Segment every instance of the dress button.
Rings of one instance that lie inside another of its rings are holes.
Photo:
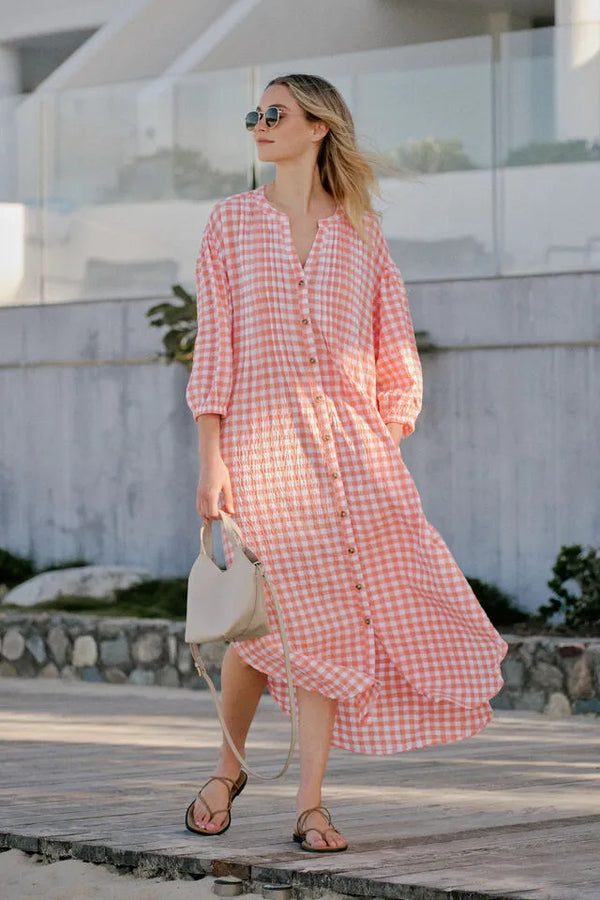
[[[361,590],[363,586],[361,583],[357,583],[355,586],[355,587],[357,590]]]
[[[321,394],[317,394],[315,397],[315,401],[320,401],[323,399],[323,395]]]
[[[307,324],[309,323],[309,319],[305,317],[302,320],[302,324],[306,325]]]
[[[303,279],[298,282],[299,287],[300,285],[301,287],[305,285],[305,280],[304,281]]]
[[[333,478],[337,478],[339,477],[339,473],[337,472],[333,472],[332,475]]]
[[[346,510],[341,510],[340,515],[342,517],[347,517],[348,514]]]
[[[323,436],[323,440],[327,441],[331,439],[331,435],[330,434],[326,434]]]
[[[355,548],[353,547],[348,547],[348,552],[352,554],[353,553],[355,552]]]
[[[371,623],[371,619],[368,617],[367,616],[364,620],[364,622],[366,625],[370,625]]]
[[[316,363],[316,358],[311,356],[309,359],[309,362],[312,364]]]

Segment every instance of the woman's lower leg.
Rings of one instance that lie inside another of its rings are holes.
[[[241,756],[245,757],[245,741],[258,705],[267,683],[267,676],[244,662],[231,645],[227,649],[223,660],[221,672],[221,702],[224,719],[233,741]],[[214,774],[227,777],[235,780],[239,774],[241,766],[224,736]],[[211,809],[224,809],[227,805],[227,788],[223,782],[212,781],[201,793]],[[211,819],[203,803],[196,800],[194,815],[196,823],[206,830],[218,830],[227,817],[224,813],[216,815]]]
[[[297,687],[298,705],[300,762],[300,782],[296,800],[297,815],[310,808],[322,805],[322,786],[328,759],[337,707],[337,700]],[[309,831],[306,838],[307,842],[316,847],[341,845],[345,843],[344,838],[335,831],[329,831],[326,842],[314,831]],[[314,813],[306,818],[304,829],[313,826],[323,831],[328,827],[326,817],[321,813]]]

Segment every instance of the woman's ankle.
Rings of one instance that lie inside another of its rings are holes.
[[[241,769],[241,764],[231,752],[232,751],[226,752],[221,751],[217,763],[216,771],[220,774],[228,777],[237,778]],[[240,749],[240,755],[245,759],[245,752]]]
[[[297,792],[296,799],[296,807],[298,814],[308,809],[322,805],[322,798],[321,789],[312,786],[308,787],[300,787]]]

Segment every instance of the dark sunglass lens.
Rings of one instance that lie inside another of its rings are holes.
[[[246,114],[245,121],[246,129],[250,131],[254,129],[257,124],[259,120],[259,115],[257,111],[251,111]]]
[[[279,119],[279,109],[276,107],[269,107],[265,112],[265,122],[268,127],[272,127],[278,123]]]

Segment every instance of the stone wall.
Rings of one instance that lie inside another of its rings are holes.
[[[600,713],[600,640],[596,638],[565,638],[545,636],[522,637],[508,634],[502,634],[509,645],[509,650],[502,664],[502,671],[505,683],[491,705],[497,709],[528,709],[558,716],[573,713]]]
[[[57,677],[73,680],[205,688],[206,684],[193,667],[190,651],[184,640],[184,623],[161,620],[110,618],[99,616],[79,616],[54,613],[7,613],[0,616],[0,676]],[[502,666],[505,684],[491,703],[495,709],[527,709],[559,716],[574,713],[600,713],[600,639],[537,636],[527,637],[504,634],[510,648]],[[221,663],[225,648],[225,644],[206,644],[200,648],[209,672],[218,686]]]
[[[81,616],[53,613],[8,613],[0,616],[0,676],[60,677],[65,679],[146,685],[180,686],[194,688],[206,687],[206,683],[196,672],[188,645],[184,641],[185,623],[162,620],[111,618],[100,616]],[[218,687],[220,667],[225,648],[225,644],[206,644],[200,649],[209,673]]]

